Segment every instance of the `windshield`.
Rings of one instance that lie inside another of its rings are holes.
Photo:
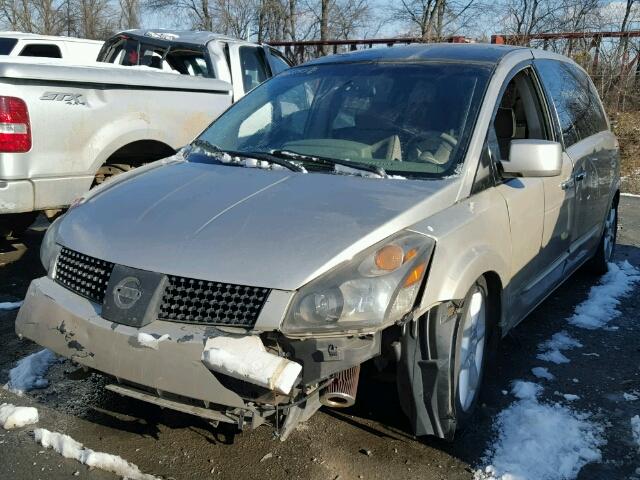
[[[257,88],[228,110],[199,137],[220,149],[241,152],[266,152],[287,151],[304,155],[346,160],[360,164],[379,167],[388,173],[417,177],[440,177],[454,173],[458,164],[462,161],[491,70],[486,65],[434,62],[430,63],[349,63],[302,67],[286,71]]]
[[[8,55],[11,53],[17,42],[17,39],[7,38],[0,38],[0,55]]]

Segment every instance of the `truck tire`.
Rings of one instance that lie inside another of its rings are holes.
[[[36,219],[38,212],[29,212],[24,213],[0,215],[0,238],[4,239],[8,237],[12,237],[17,238],[23,235]]]

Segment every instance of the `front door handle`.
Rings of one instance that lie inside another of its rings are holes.
[[[573,178],[569,178],[569,179],[565,181],[560,184],[562,190],[568,190],[572,188],[575,184],[574,180]]]

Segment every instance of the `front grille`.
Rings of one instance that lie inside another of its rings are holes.
[[[85,255],[63,247],[60,253],[56,264],[55,281],[70,290],[94,302],[101,304],[103,301],[107,286],[114,264]]]
[[[177,322],[224,326],[230,326],[253,327],[271,290],[264,288],[235,285],[173,276],[169,276],[169,283],[164,292],[158,317],[164,320]]]

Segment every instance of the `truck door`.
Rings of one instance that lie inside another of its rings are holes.
[[[234,102],[264,81],[270,76],[270,71],[267,60],[266,55],[262,46],[247,44],[229,44],[233,82]]]

